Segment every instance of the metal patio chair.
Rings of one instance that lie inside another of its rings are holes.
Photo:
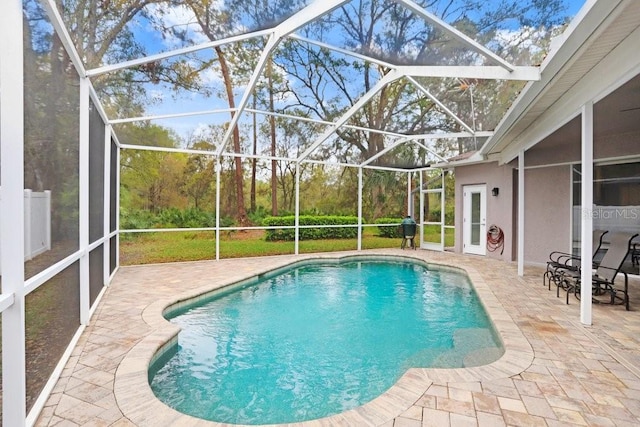
[[[579,256],[559,251],[552,251],[549,256],[549,261],[547,261],[546,271],[543,275],[543,286],[547,284],[550,291],[552,280],[557,286],[561,285],[559,278],[564,271],[576,271],[580,268],[581,259]],[[593,230],[592,235],[592,263],[594,267],[597,267],[595,258],[602,245],[604,235],[609,232],[605,230]]]
[[[612,234],[609,247],[606,253],[592,275],[593,296],[596,297],[606,295],[610,297],[609,302],[605,302],[596,298],[592,299],[594,303],[622,304],[629,310],[628,279],[628,275],[622,269],[625,260],[632,250],[632,242],[638,235],[638,233],[627,233],[619,232]],[[573,271],[566,271],[562,273],[562,287],[566,289],[566,303],[569,303],[569,293],[573,292],[575,296],[579,298],[580,293],[581,279],[580,269]],[[624,278],[624,285],[621,287],[616,279],[621,273]]]

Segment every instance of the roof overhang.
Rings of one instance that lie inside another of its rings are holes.
[[[592,0],[587,2],[580,12],[561,36],[553,42],[551,51],[541,66],[541,80],[528,83],[496,128],[495,133],[480,150],[479,155],[483,160],[497,161],[501,164],[510,162],[521,152],[530,148],[580,114],[581,106],[590,101],[597,102],[616,88],[640,72],[640,58],[637,53],[640,45],[640,0]],[[473,156],[469,161],[478,162],[478,156]]]

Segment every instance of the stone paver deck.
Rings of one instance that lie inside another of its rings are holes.
[[[632,311],[626,312],[622,306],[593,306],[593,326],[587,327],[579,323],[579,303],[573,298],[570,305],[542,286],[541,268],[528,268],[523,278],[517,277],[515,265],[485,258],[427,251],[380,250],[333,254],[271,257],[128,267],[119,270],[75,349],[35,425],[44,426],[214,426],[219,424],[186,416],[166,406],[154,397],[147,382],[147,367],[155,352],[176,335],[176,329],[161,317],[163,309],[179,300],[307,258],[378,254],[413,257],[466,269],[505,344],[505,355],[490,365],[465,369],[411,369],[386,393],[361,407],[328,418],[296,424],[302,426],[474,426],[558,426],[563,425],[640,426],[640,282],[631,282]]]

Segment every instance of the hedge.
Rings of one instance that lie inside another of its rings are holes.
[[[379,233],[380,237],[393,238],[401,238],[402,236],[400,224],[401,224],[402,220],[401,218],[378,218],[375,222],[375,224],[395,224],[397,225],[378,226]]]
[[[336,239],[357,238],[358,227],[319,227],[317,228],[300,228],[299,236],[299,240]],[[354,216],[319,216],[303,215],[299,217],[299,225],[358,225],[358,217]],[[290,241],[295,240],[295,229],[270,229],[266,230],[266,241],[277,241],[279,240]],[[295,226],[295,216],[284,216],[282,217],[266,217],[261,224],[268,227],[277,226]]]

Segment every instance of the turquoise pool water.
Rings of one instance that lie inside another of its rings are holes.
[[[490,322],[466,276],[451,270],[438,269],[411,262],[356,261],[341,263],[305,265],[217,295],[171,314],[171,321],[182,328],[176,345],[160,357],[150,368],[150,384],[156,395],[168,405],[184,413],[213,421],[244,424],[286,423],[318,418],[342,412],[368,402],[386,391],[411,367],[459,367],[489,363],[499,358],[503,351]]]

